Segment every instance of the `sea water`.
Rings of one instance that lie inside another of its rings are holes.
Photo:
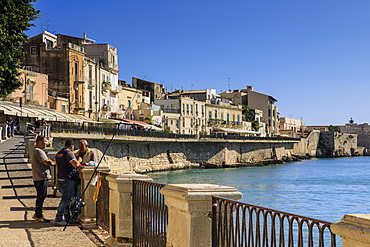
[[[269,166],[236,168],[184,170],[162,172],[147,174],[156,182],[168,184],[173,183],[209,183],[236,187],[243,195],[242,202],[321,220],[333,222],[339,221],[345,214],[352,214],[359,213],[363,214],[370,213],[370,157],[351,157],[349,158],[315,159]]]

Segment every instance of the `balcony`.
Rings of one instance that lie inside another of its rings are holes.
[[[101,110],[104,112],[110,112],[111,110],[111,106],[104,104],[106,105],[103,105]]]
[[[108,81],[103,81],[102,85],[102,89],[105,91],[108,91],[111,87],[111,83]]]
[[[180,109],[162,109],[164,113],[180,113]]]
[[[118,64],[114,64],[111,62],[108,63],[109,68],[111,68],[117,70],[118,70]]]
[[[86,81],[90,82],[88,84],[88,88],[91,89],[95,87],[96,87],[96,80],[92,78],[90,78]]]
[[[121,85],[117,85],[119,86],[112,88],[114,87],[111,87],[111,91],[113,94],[117,94],[121,92],[122,92],[122,86]]]

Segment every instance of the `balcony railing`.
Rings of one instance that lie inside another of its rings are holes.
[[[212,247],[227,246],[238,246],[243,247],[249,246],[253,247],[262,246],[310,246],[308,247],[318,246],[323,247],[327,246],[336,247],[336,235],[332,233],[330,229],[331,223],[306,217],[266,208],[218,197],[212,197]]]
[[[164,108],[166,109],[162,109],[164,113],[180,113],[180,109],[168,109]]]

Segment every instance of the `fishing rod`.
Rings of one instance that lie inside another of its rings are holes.
[[[78,211],[78,209],[79,209],[85,206],[85,204],[86,203],[82,202],[82,198],[87,190],[87,189],[94,177],[97,172],[97,170],[101,163],[106,153],[114,138],[117,133],[120,126],[123,122],[121,121],[118,125],[113,135],[104,152],[98,164],[95,168],[93,173],[90,178],[90,179],[86,185],[80,197],[76,202],[76,205],[74,210],[71,216],[68,220],[63,230],[64,231],[65,231],[70,221]]]

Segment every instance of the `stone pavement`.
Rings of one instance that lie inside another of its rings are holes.
[[[23,158],[25,150],[23,136],[17,136],[0,143],[0,241],[0,246],[20,246],[24,247],[31,246],[95,246],[95,244],[80,230],[78,226],[68,226],[65,232],[62,227],[54,226],[52,222],[48,223],[35,223],[32,218],[34,211],[36,196],[36,191],[33,185],[31,170],[31,164],[26,162],[27,160]],[[53,220],[56,213],[56,209],[60,199],[52,196],[52,188],[49,186],[48,196],[44,203],[44,217]]]

